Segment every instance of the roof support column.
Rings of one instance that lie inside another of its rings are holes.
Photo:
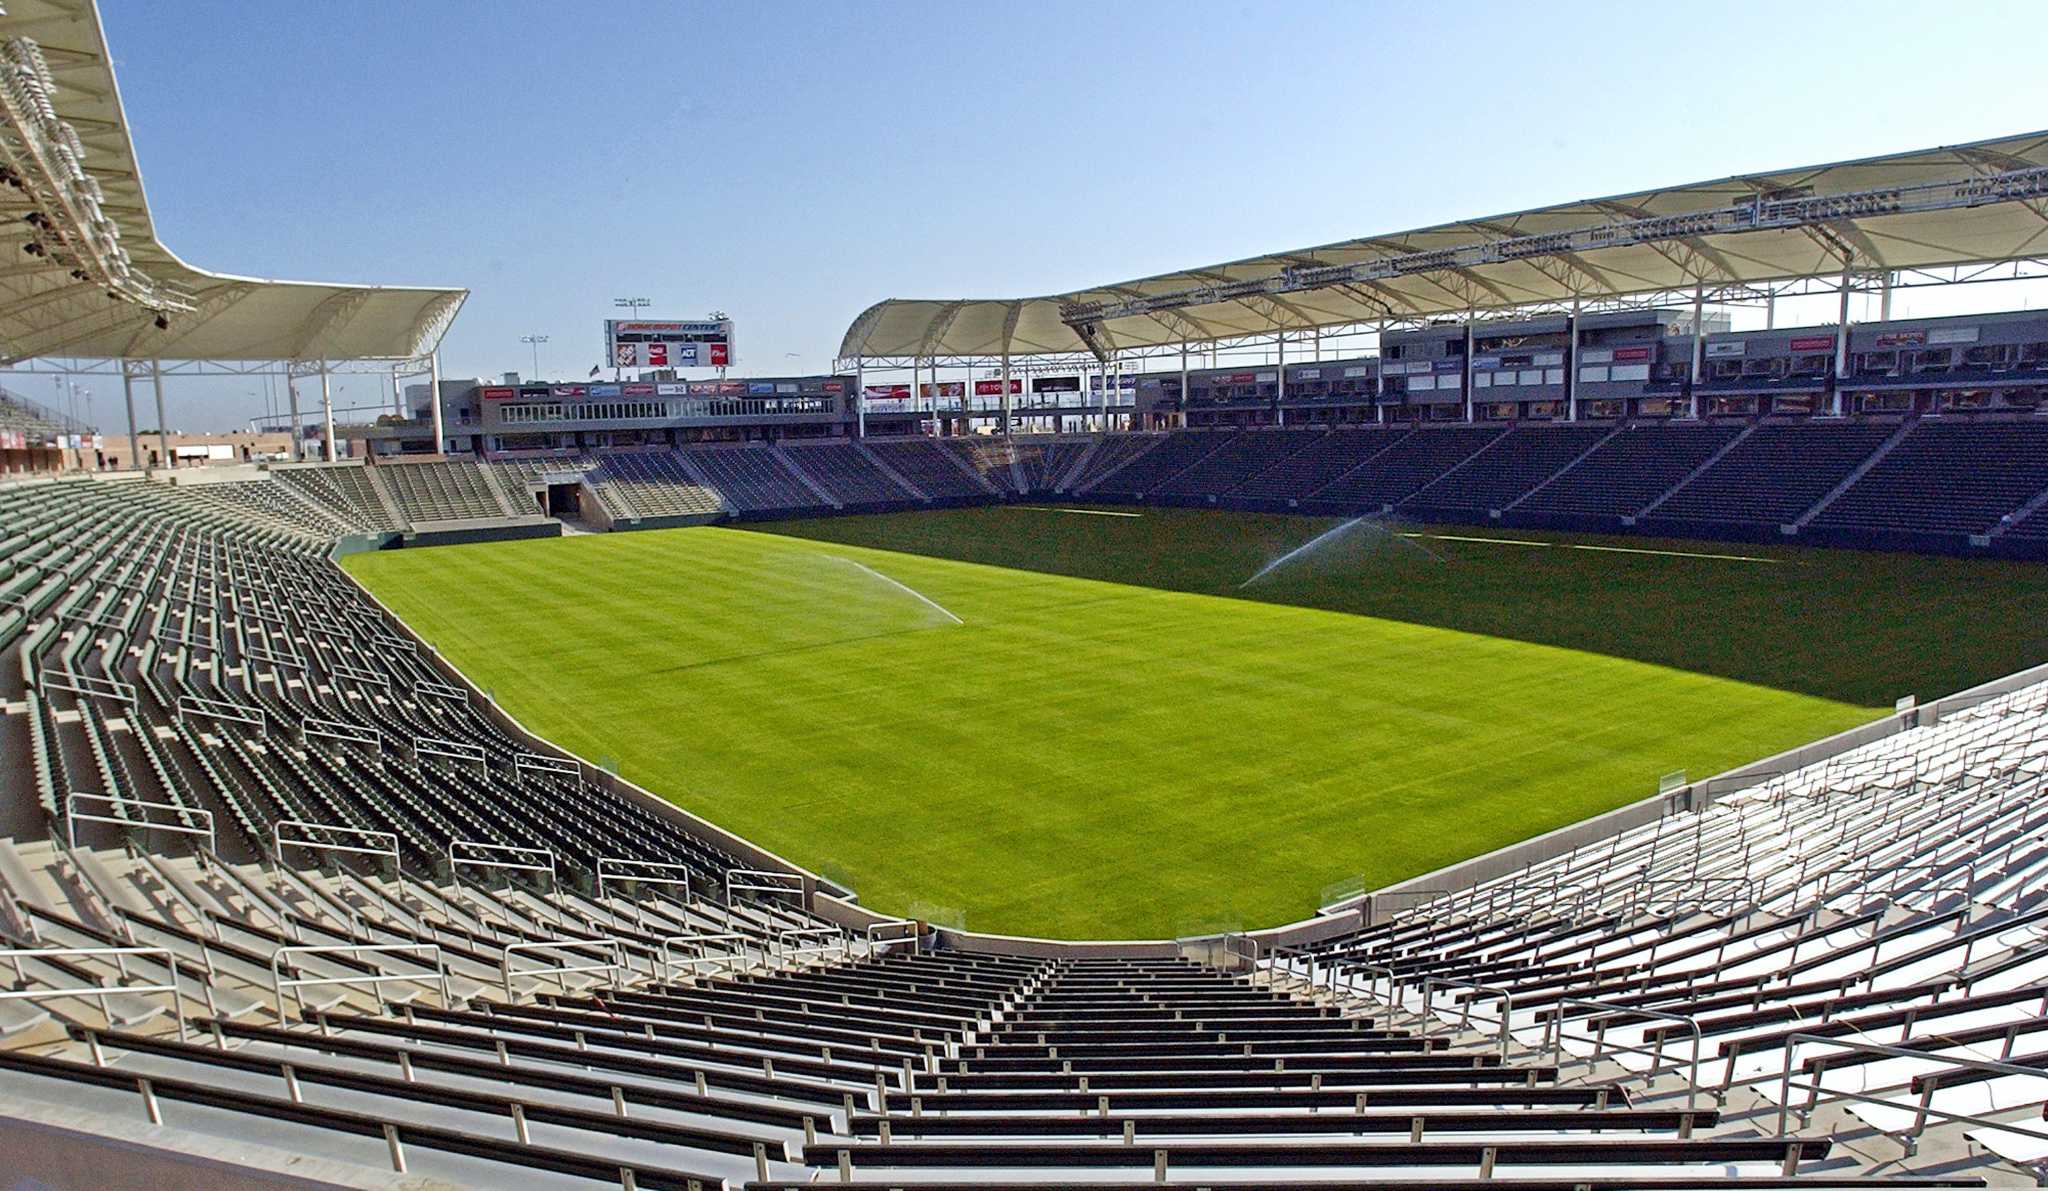
[[[1286,396],[1286,379],[1285,334],[1283,330],[1276,334],[1276,354],[1277,358],[1275,412],[1277,425],[1284,427],[1286,423],[1286,416],[1284,404]]]
[[[1001,392],[999,404],[999,434],[1007,438],[1011,433],[1011,372],[1009,356],[1006,351],[1001,358]]]
[[[919,382],[920,366],[918,357],[913,355],[911,364],[910,393],[911,409],[914,415],[918,407],[918,399],[922,392]],[[931,390],[931,405],[933,417],[933,433],[937,434],[939,424],[938,389],[935,382]]]
[[[1187,412],[1189,400],[1189,369],[1187,340],[1181,342],[1180,363],[1180,376],[1178,406],[1178,423],[1184,429],[1187,424]]]
[[[866,398],[864,380],[864,359],[856,356],[856,365],[854,377],[856,383],[853,396],[856,419],[856,438],[865,438],[865,428]],[[914,395],[911,409],[915,414],[916,406]]]
[[[1845,252],[1839,290],[1838,327],[1836,337],[1833,392],[1830,405],[1834,415],[1839,416],[1844,412],[1841,385],[1848,372],[1849,318],[1853,260],[1853,253]]]
[[[163,377],[160,359],[151,359],[151,368],[159,433],[159,447],[161,463],[168,468],[175,466],[168,438],[167,421],[163,388]]]
[[[1890,322],[1892,315],[1892,301],[1894,278],[1894,271],[1887,270],[1882,274],[1880,301],[1880,322]]]
[[[130,467],[138,470],[141,466],[133,387],[133,374],[130,361],[123,358],[120,362],[122,375],[128,431],[127,435]]]
[[[434,438],[433,454],[440,455],[445,453],[446,441],[444,420],[440,389],[440,373],[437,350],[429,354],[429,397],[432,430]]]
[[[1698,390],[1702,382],[1704,321],[1703,316],[1703,284],[1696,283],[1692,306],[1692,336],[1688,387],[1690,417],[1699,417],[1699,397]]]
[[[285,361],[285,368],[291,440],[290,452],[293,463],[304,462],[303,458],[300,410],[291,361]]]
[[[1464,354],[1461,363],[1461,377],[1463,390],[1465,421],[1470,424],[1475,421],[1474,388],[1474,376],[1471,365],[1474,349],[1474,311],[1468,306],[1464,327]]]
[[[323,428],[323,452],[325,461],[331,464],[337,459],[329,362],[324,359],[320,363],[320,374]]]
[[[1567,341],[1565,354],[1566,404],[1566,422],[1578,421],[1577,387],[1578,379],[1578,359],[1580,339],[1579,323],[1580,301],[1575,297],[1571,313],[1567,317]]]
[[[401,375],[395,367],[391,375],[391,383],[394,402],[393,413],[402,419],[406,412],[405,408]]]

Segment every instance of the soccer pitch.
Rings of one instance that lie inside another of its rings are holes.
[[[1672,769],[1703,776],[1873,718],[1902,693],[1931,697],[2043,660],[2048,568],[1985,561],[1370,523],[1353,526],[1245,584],[1261,568],[1339,524],[1334,520],[1182,510],[1078,510],[1009,506],[379,552],[347,558],[345,567],[533,730],[793,860],[849,883],[878,911],[964,917],[969,929],[1068,937],[1152,937],[1275,924],[1311,914],[1324,888],[1360,878],[1373,887],[1450,863],[1645,796]]]

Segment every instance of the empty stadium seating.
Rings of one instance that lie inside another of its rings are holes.
[[[1445,471],[1438,479],[1416,490],[1400,503],[1403,508],[1483,515],[1513,503],[1596,446],[1613,431],[1604,426],[1531,426],[1512,429],[1462,464]]]
[[[748,511],[782,511],[822,505],[818,495],[791,470],[781,452],[765,447],[703,448],[689,452],[690,465],[703,475],[711,488],[720,494],[730,507]]]
[[[1980,422],[1926,419],[1911,427],[1894,448],[1824,508],[1810,522],[1816,528],[1881,533],[1899,532],[1955,535],[1986,534],[2048,488],[2048,421]]]
[[[1203,496],[1229,494],[1253,476],[1301,451],[1324,436],[1324,431],[1269,429],[1243,433],[1190,467],[1160,484],[1154,491],[1160,495]]]
[[[1556,475],[1514,504],[1516,511],[1569,516],[1604,517],[1634,516],[1685,480],[1742,433],[1743,427],[1728,425],[1679,426],[1642,423],[1607,438],[1574,465]]]
[[[603,455],[591,475],[601,498],[611,499],[615,495],[619,508],[613,511],[641,517],[708,516],[721,512],[725,505],[718,490],[699,481],[673,452],[660,451],[643,453],[620,452]]]
[[[507,731],[324,558],[324,540],[351,519],[302,481],[180,486],[135,481],[0,487],[0,644],[5,650],[8,839],[0,840],[0,922],[20,998],[0,1000],[0,1096],[341,1163],[489,1187],[547,1180],[654,1187],[1451,1186],[1607,1187],[1806,1186],[1961,1185],[2034,1167],[2048,1077],[2035,1075],[2048,983],[2040,791],[2048,766],[2048,684],[1945,710],[1936,720],[1475,885],[1375,900],[1371,919],[1292,949],[1197,942],[1209,958],[931,952],[918,928],[853,933],[811,913],[802,889]],[[1345,436],[1352,471],[1428,432],[1288,432],[1298,450],[1214,435],[1214,487]],[[1926,1151],[1928,1162],[1885,1163],[1837,1138],[1853,1124]],[[1958,1166],[1961,1133],[1992,1158]]]
[[[1327,433],[1294,454],[1278,459],[1240,484],[1232,494],[1248,498],[1296,502],[1333,483],[1411,433],[1404,430],[1338,428]]]
[[[1405,435],[1330,482],[1308,493],[1304,507],[1317,507],[1334,511],[1374,511],[1401,501],[1493,444],[1505,431],[1495,427],[1421,429]]]
[[[957,454],[929,438],[897,440],[874,440],[864,444],[883,464],[913,485],[926,496],[935,500],[985,498],[998,493],[1002,490],[974,470]]]
[[[1765,423],[1760,425],[1706,469],[1677,490],[1650,515],[1679,522],[1743,524],[1774,527],[1793,524],[1876,452],[1900,428],[1890,423]]]
[[[848,443],[790,445],[782,453],[820,490],[829,494],[832,500],[843,505],[875,505],[911,502],[919,499],[919,494],[908,489],[857,445]]]
[[[1353,993],[1413,1029],[1496,1039],[1500,1054],[1557,1062],[1560,1073],[1605,1071],[1671,1107],[1714,1104],[1753,1112],[1760,1134],[1783,1136],[1831,1106],[1827,1119],[1891,1139],[1910,1158],[1924,1145],[1944,1145],[1949,1169],[1966,1139],[2030,1173],[2041,1165],[2048,972],[2048,909],[2040,895],[2043,776],[2048,774],[2048,683],[2000,693],[1813,765],[1756,779],[1755,785],[1695,811],[1679,811],[1467,888],[1377,898],[1370,925],[1262,961],[1279,987]]]
[[[479,463],[466,460],[399,463],[380,466],[376,478],[386,483],[404,519],[411,523],[507,517],[513,513]]]
[[[1141,451],[1119,466],[1097,472],[1092,483],[1075,488],[1078,492],[1128,496],[1143,496],[1222,449],[1239,435],[1232,431],[1186,431],[1164,437],[1151,449]]]

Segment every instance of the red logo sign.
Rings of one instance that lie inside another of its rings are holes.
[[[708,345],[711,366],[723,367],[729,364],[729,345],[722,343],[713,343]]]

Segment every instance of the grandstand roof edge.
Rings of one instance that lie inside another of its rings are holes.
[[[49,255],[29,257],[50,265],[39,272],[27,266],[0,275],[0,364],[45,357],[189,360],[412,360],[434,351],[470,291],[456,287],[341,283],[264,278],[200,269],[178,256],[156,235],[97,0],[15,0],[0,17],[0,41],[31,40],[49,65],[54,115],[76,133],[84,170],[98,186],[101,210],[119,230],[119,240],[137,272],[188,297],[190,309],[160,312],[131,302],[111,301],[100,285],[78,277]],[[22,219],[38,205],[20,188],[0,189],[0,249],[23,246],[40,234]]]
[[[1881,202],[1855,213],[1800,222],[1615,239],[1611,244],[1586,248],[1584,238],[1628,224],[1715,212],[1780,196],[1811,198],[2024,176],[2029,187],[2048,186],[2048,130],[1912,151],[1751,173],[1321,244],[1053,295],[979,299],[886,299],[863,310],[842,339],[840,359],[1022,355],[1089,351],[1089,339],[1069,324],[1072,309],[1104,308],[1108,316],[1086,323],[1105,349],[1135,349],[1360,323],[1656,293],[1706,286],[1771,282],[1840,273],[1846,252],[1858,270],[1928,268],[2036,257],[2048,210],[2033,189],[1951,200],[1939,210],[1885,209]],[[1327,285],[1299,284],[1288,274],[1303,267],[1329,271],[1446,253],[1446,266],[1361,281],[1349,276]],[[1568,251],[1521,253],[1513,259],[1451,262],[1447,256],[1507,240],[1574,234],[1581,240]],[[1204,286],[1258,287],[1258,292],[1203,301]]]

